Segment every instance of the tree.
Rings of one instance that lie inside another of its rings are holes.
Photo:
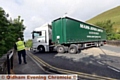
[[[20,37],[21,38],[24,40],[24,38],[22,37],[24,37],[23,33],[25,29],[25,25],[24,27],[23,22],[24,20],[19,18],[21,18],[19,15],[18,18],[17,18],[12,21],[12,27],[13,25],[15,29],[15,33],[17,33],[16,36],[16,38]]]
[[[107,39],[109,40],[114,39],[114,35],[115,33],[113,29],[113,24],[115,23],[110,21],[112,20],[105,20],[107,21],[98,22],[94,24],[106,30]]]
[[[27,40],[25,45],[27,45],[25,46],[31,48],[32,46],[32,40],[30,38],[29,40]]]
[[[1,52],[0,57],[4,52],[5,54],[6,49],[7,50],[5,46],[5,39],[7,38],[5,38],[7,31],[6,32],[9,22],[7,19],[7,17],[5,12],[1,7],[0,9],[0,46]]]
[[[0,56],[1,56],[6,53],[7,53],[7,51],[11,49],[14,45],[18,37],[24,38],[22,37],[24,37],[23,32],[25,29],[25,25],[24,27],[23,22],[24,20],[19,17],[21,16],[18,16],[18,18],[12,20],[12,17],[9,21],[7,18],[8,18],[8,14],[6,14],[4,10],[1,8],[0,9],[0,49],[1,51]]]

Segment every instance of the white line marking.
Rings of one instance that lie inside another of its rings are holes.
[[[112,67],[108,66],[107,67],[115,71],[120,72],[120,71]]]
[[[104,65],[104,64],[98,61],[97,61],[99,64]]]

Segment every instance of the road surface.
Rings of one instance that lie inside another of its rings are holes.
[[[59,68],[70,70],[74,71],[87,73],[91,74],[95,74],[96,75],[108,77],[120,79],[120,58],[117,54],[120,54],[119,51],[120,51],[119,47],[111,46],[108,45],[104,46],[100,48],[92,48],[83,50],[81,53],[75,54],[71,54],[67,53],[63,54],[57,53],[33,53],[32,51],[32,53],[40,58],[51,65]],[[117,55],[115,57],[114,54],[115,54]]]

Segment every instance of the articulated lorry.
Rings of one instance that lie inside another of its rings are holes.
[[[83,49],[89,46],[93,46],[93,45],[98,47],[99,46],[104,45],[104,44],[106,41],[106,31],[101,28],[94,25],[89,24],[85,22],[80,21],[69,17],[62,17],[64,18],[59,18],[52,21],[51,25],[47,24],[34,29],[32,33],[33,45],[32,47],[33,51],[47,52],[55,50],[59,53],[69,52],[70,53],[75,53],[79,52]]]

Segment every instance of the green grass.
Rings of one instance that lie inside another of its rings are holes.
[[[111,20],[111,21],[116,23],[114,24],[113,27],[116,32],[120,31],[120,6],[119,6],[117,7],[116,7],[107,11],[100,14],[87,21],[86,22],[94,24],[97,22],[99,22],[107,20]]]

